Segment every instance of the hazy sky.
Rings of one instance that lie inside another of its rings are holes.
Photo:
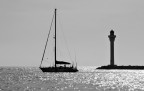
[[[110,58],[110,48],[108,36],[111,29],[115,31],[116,36],[115,43],[115,63],[119,65],[144,65],[144,5],[144,0],[0,0],[0,66],[39,66],[41,59],[46,39],[54,9],[57,8],[58,18],[60,21],[66,38],[68,42],[68,44],[72,57],[74,57],[74,49],[76,53],[78,65],[83,66],[94,66],[105,65],[109,64]]]

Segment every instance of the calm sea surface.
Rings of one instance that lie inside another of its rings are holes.
[[[95,67],[89,67],[79,67],[80,72],[74,73],[44,73],[36,67],[0,67],[0,91],[144,91],[144,69],[143,71],[141,70],[95,70],[94,71]]]

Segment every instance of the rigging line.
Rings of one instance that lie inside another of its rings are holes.
[[[66,45],[67,51],[68,49],[68,54],[70,58],[70,59],[72,63],[72,60],[69,49],[68,48],[68,44],[66,40],[66,38],[63,31],[62,25],[60,21],[60,17],[59,20],[59,21],[61,29],[64,39]]]
[[[77,61],[76,63],[77,58],[76,57],[76,53],[74,49],[75,57],[75,62],[77,67]]]
[[[76,55],[77,55],[75,50],[75,60],[76,66],[77,68],[77,56]]]
[[[47,45],[50,34],[52,26],[52,25],[54,18],[54,13],[53,16],[50,27],[48,35],[46,42],[46,43],[43,54],[40,66],[41,67],[44,56]]]

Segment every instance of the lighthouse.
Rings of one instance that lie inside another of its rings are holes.
[[[110,65],[113,66],[114,66],[114,43],[116,36],[115,34],[114,36],[114,31],[112,29],[110,32],[110,35],[108,35],[110,42]]]

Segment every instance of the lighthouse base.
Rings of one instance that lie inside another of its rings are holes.
[[[132,65],[125,66],[121,65],[123,66],[112,65],[108,65],[106,66],[102,66],[95,69],[103,69],[107,70],[108,68],[108,70],[113,69],[118,69],[131,70],[144,70],[144,66],[130,66]]]

